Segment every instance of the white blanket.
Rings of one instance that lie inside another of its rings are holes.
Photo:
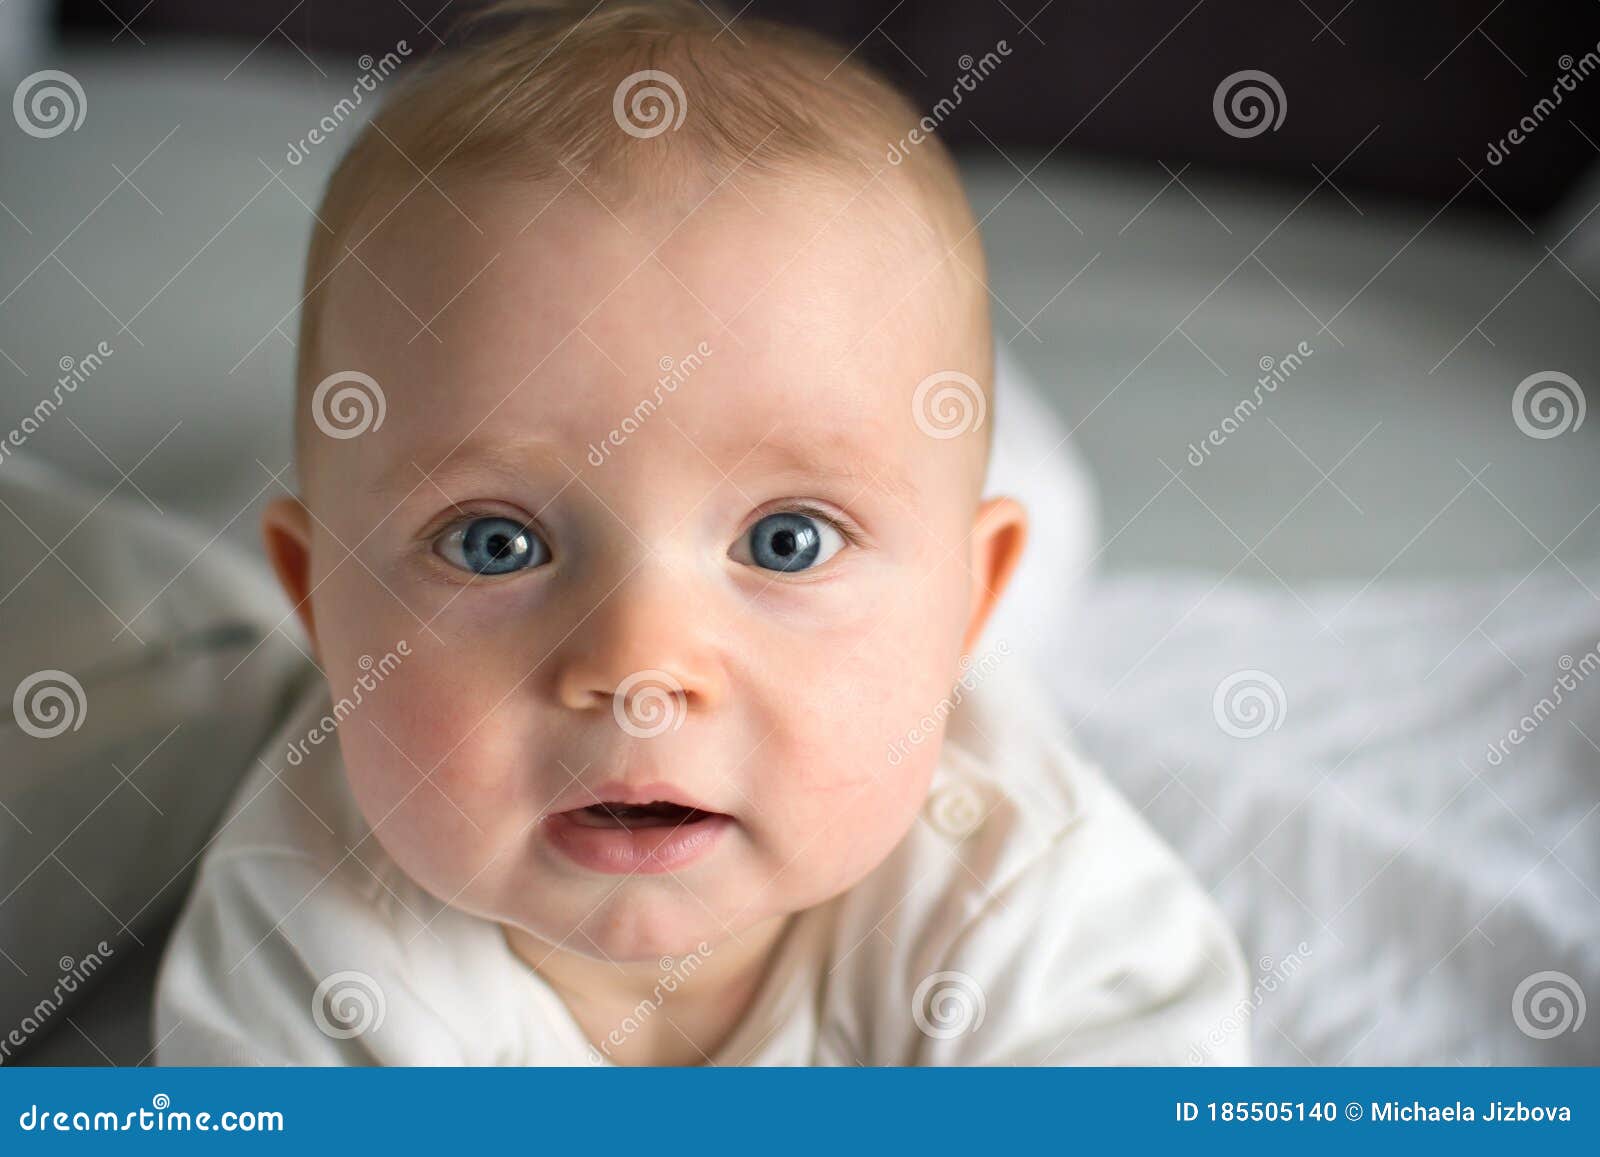
[[[1539,572],[1466,586],[1328,586],[1298,595],[1195,578],[1116,578],[1089,589],[1059,653],[1032,656],[1082,742],[1200,875],[1228,914],[1260,979],[1249,1018],[1260,1063],[1600,1063],[1600,1014],[1586,1007],[1600,996],[1600,605],[1600,565],[1569,572],[1552,562]]]

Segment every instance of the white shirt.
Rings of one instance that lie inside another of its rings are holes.
[[[1237,944],[1208,895],[1131,806],[1057,737],[1062,728],[1009,658],[955,691],[937,771],[923,813],[887,860],[849,891],[792,919],[751,1008],[711,1061],[719,1065],[911,1065],[1247,1063],[1247,974]],[[450,908],[407,879],[369,833],[346,784],[336,742],[326,741],[298,766],[286,765],[287,747],[331,708],[319,680],[247,777],[205,859],[162,963],[154,1018],[161,1064],[559,1065],[605,1063],[552,988],[513,953],[496,923]],[[669,994],[636,1010],[641,1018],[670,1003]],[[694,965],[663,960],[665,979]]]

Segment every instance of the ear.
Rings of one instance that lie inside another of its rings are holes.
[[[311,517],[299,498],[291,495],[276,497],[262,511],[261,528],[266,552],[280,583],[302,624],[316,654],[316,630],[310,598],[311,548]]]
[[[1022,557],[1027,538],[1028,520],[1025,508],[1014,499],[1002,497],[985,500],[978,509],[971,539],[971,573],[973,581],[968,625],[963,643],[963,654],[970,653]]]

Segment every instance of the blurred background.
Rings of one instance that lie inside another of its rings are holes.
[[[720,6],[730,36],[754,16],[815,28],[900,81],[960,158],[990,259],[993,319],[1034,439],[1013,479],[1032,501],[1038,545],[1000,629],[1021,638],[1072,729],[1217,895],[1266,978],[1300,961],[1244,1014],[1262,1059],[1287,1063],[1600,1063],[1600,1034],[1579,1010],[1600,993],[1600,679],[1565,689],[1507,761],[1487,754],[1600,645],[1600,420],[1588,414],[1600,375],[1600,6],[1561,1],[1190,0],[1133,4],[1082,0],[757,0]],[[127,625],[150,622],[230,548],[215,585],[236,591],[256,545],[257,508],[291,478],[289,408],[303,252],[323,181],[392,77],[440,47],[468,0],[7,0],[0,4],[0,73],[14,116],[0,119],[0,430],[17,428],[66,373],[81,375],[66,404],[0,467],[0,481],[25,458],[73,478],[95,511],[129,508],[186,540],[145,558],[121,599],[78,576],[106,555],[82,516],[8,535],[0,618],[9,645],[46,621],[105,663],[139,660]],[[92,1011],[48,1016],[17,1054],[37,1060],[145,1060],[144,993],[162,935],[228,782],[193,797],[206,694],[191,687],[168,708],[183,728],[155,754],[159,713],[70,750],[8,736],[0,801],[0,951],[17,964],[16,1022],[55,981],[57,946],[111,937],[126,961]],[[1267,726],[1227,717],[1223,686],[1242,673],[1265,691]],[[88,806],[142,837],[150,884],[111,835],[78,835]],[[1550,973],[1572,1014],[1555,1033],[1526,1010]],[[261,695],[295,663],[268,645],[251,662]],[[185,838],[172,837],[157,785],[194,802]],[[145,760],[150,809],[107,764]],[[48,86],[65,93],[65,121],[41,115],[26,98]],[[249,615],[256,644],[276,637],[282,607]],[[1088,558],[1051,547],[1098,522]],[[9,687],[45,661],[31,654],[5,668]],[[62,589],[84,613],[40,612]],[[354,117],[335,110],[377,72]],[[18,945],[44,939],[42,975]],[[56,797],[70,776],[90,783],[67,804]]]

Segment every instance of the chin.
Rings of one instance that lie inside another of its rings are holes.
[[[609,904],[584,919],[566,942],[566,947],[585,954],[622,963],[659,962],[668,957],[675,959],[714,946],[730,937],[729,931],[696,902],[679,890],[684,905],[674,903],[664,906],[656,898],[640,897],[636,900]]]
[[[602,963],[613,961],[619,964],[657,964],[662,971],[668,971],[676,960],[693,955],[707,955],[716,948],[718,940],[693,932],[684,934],[643,937],[601,938],[596,936],[592,943],[586,940],[581,951]]]

